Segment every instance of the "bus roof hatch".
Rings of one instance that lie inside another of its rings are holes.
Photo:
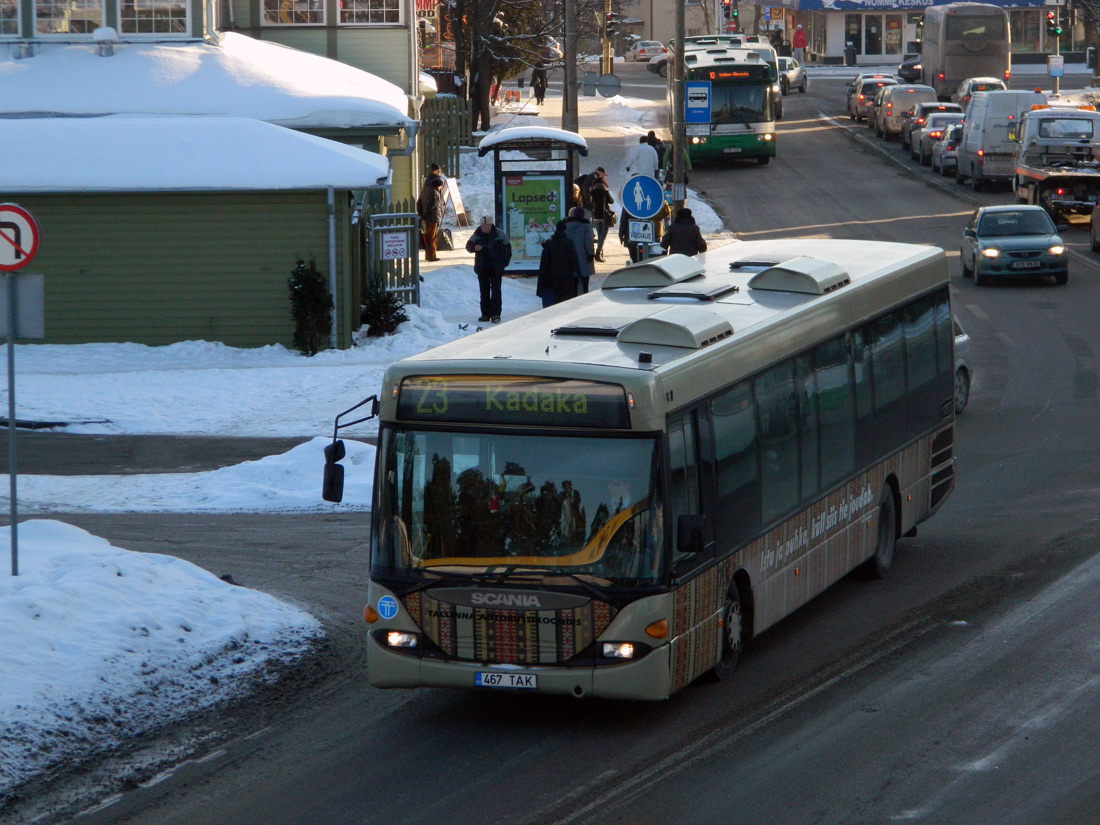
[[[615,270],[606,277],[602,285],[603,290],[632,287],[642,287],[657,288],[669,286],[703,274],[706,266],[692,257],[678,254],[672,254],[646,260]]]
[[[666,309],[653,315],[630,323],[618,333],[618,342],[625,343],[670,346],[692,349],[699,349],[733,335],[734,331],[729,321],[708,310],[690,306],[679,306]]]
[[[814,295],[823,295],[841,288],[851,282],[847,272],[835,264],[806,256],[801,256],[779,263],[756,274],[749,280],[748,287],[752,289],[792,292]]]

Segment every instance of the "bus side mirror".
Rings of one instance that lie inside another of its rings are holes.
[[[964,229],[964,235],[970,237],[976,237],[976,232],[973,228],[969,228]]]
[[[704,516],[699,514],[680,515],[677,521],[677,550],[682,553],[699,552],[704,548],[704,531],[705,523]]]
[[[324,448],[325,460],[323,479],[322,496],[323,500],[335,503],[342,502],[344,478],[344,468],[338,462],[344,458],[346,454],[344,443],[340,440],[335,440]]]

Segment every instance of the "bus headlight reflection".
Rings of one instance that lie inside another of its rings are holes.
[[[388,646],[396,648],[415,648],[418,644],[417,634],[413,633],[397,631],[391,631],[386,634],[386,642]]]
[[[602,653],[605,658],[626,659],[630,659],[634,657],[634,645],[631,643],[616,643],[606,642],[602,644]]]

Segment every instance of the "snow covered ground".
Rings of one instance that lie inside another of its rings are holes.
[[[136,344],[32,345],[15,348],[17,419],[65,423],[69,433],[303,437],[313,439],[286,453],[205,473],[83,476],[17,476],[19,576],[8,575],[9,527],[0,533],[0,720],[0,814],[13,787],[54,765],[74,763],[135,734],[228,699],[273,669],[301,655],[324,630],[315,618],[270,596],[227,583],[187,562],[167,556],[132,552],[48,516],[60,512],[238,512],[364,510],[369,506],[374,449],[360,440],[377,432],[373,422],[347,431],[345,502],[336,506],[320,500],[322,451],[336,414],[379,390],[383,370],[394,360],[477,331],[479,310],[477,280],[467,255],[462,263],[425,273],[420,307],[406,307],[410,318],[393,337],[360,340],[355,348],[305,357],[279,346],[240,350],[200,340],[153,348]],[[585,128],[635,144],[653,102],[617,98],[585,102]],[[492,212],[492,158],[464,157],[460,192],[471,214]],[[514,319],[542,307],[531,280],[504,279],[503,320]],[[721,220],[701,200],[690,198],[694,214],[704,233],[722,232]],[[625,172],[607,164],[613,180],[626,180]],[[6,409],[6,382],[0,382],[0,409]],[[0,507],[9,507],[6,477]]]

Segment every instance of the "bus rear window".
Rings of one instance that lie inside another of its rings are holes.
[[[992,41],[1003,41],[1005,37],[1005,25],[1003,17],[999,15],[981,16],[967,16],[947,15],[946,20],[945,37],[949,40]]]

